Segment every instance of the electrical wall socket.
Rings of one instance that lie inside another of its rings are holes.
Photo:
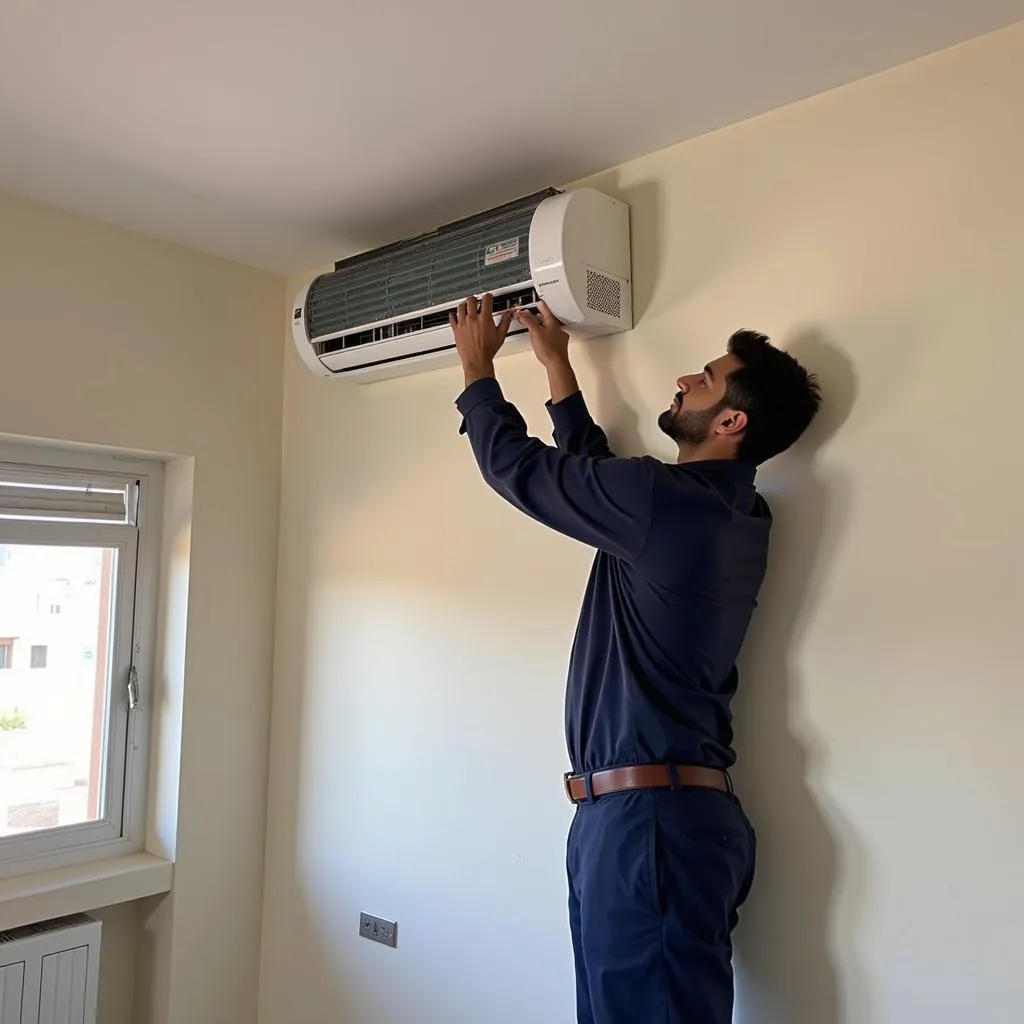
[[[397,947],[397,922],[375,917],[366,913],[360,913],[359,932],[362,937],[385,945],[393,948]]]

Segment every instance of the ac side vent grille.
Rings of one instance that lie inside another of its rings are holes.
[[[614,278],[587,268],[586,283],[586,302],[588,307],[593,310],[617,318],[621,316],[622,305],[621,286],[620,282]]]

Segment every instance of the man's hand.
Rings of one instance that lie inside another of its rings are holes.
[[[512,321],[512,311],[505,311],[497,325],[493,319],[493,297],[486,293],[479,302],[472,295],[459,305],[457,311],[450,314],[450,322],[455,339],[457,350],[465,372],[465,382],[467,387],[476,380],[494,375],[493,361],[504,342]]]
[[[528,329],[532,347],[537,358],[547,371],[552,404],[556,404],[578,391],[579,386],[568,357],[569,335],[544,302],[539,302],[538,306],[543,316],[543,323],[527,310],[518,310],[516,320]]]
[[[537,358],[542,365],[550,369],[553,364],[568,364],[568,346],[570,338],[560,322],[555,318],[546,304],[542,301],[537,304],[543,318],[543,322],[528,310],[521,309],[516,312],[516,320],[528,329],[531,345]]]

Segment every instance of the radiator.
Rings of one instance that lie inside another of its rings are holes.
[[[35,924],[0,933],[0,1024],[96,1024],[96,1013],[101,923],[85,915],[74,916]]]

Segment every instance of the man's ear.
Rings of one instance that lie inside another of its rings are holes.
[[[726,437],[735,437],[743,433],[748,425],[748,417],[745,411],[730,409],[725,409],[722,414],[715,429],[715,435]]]

